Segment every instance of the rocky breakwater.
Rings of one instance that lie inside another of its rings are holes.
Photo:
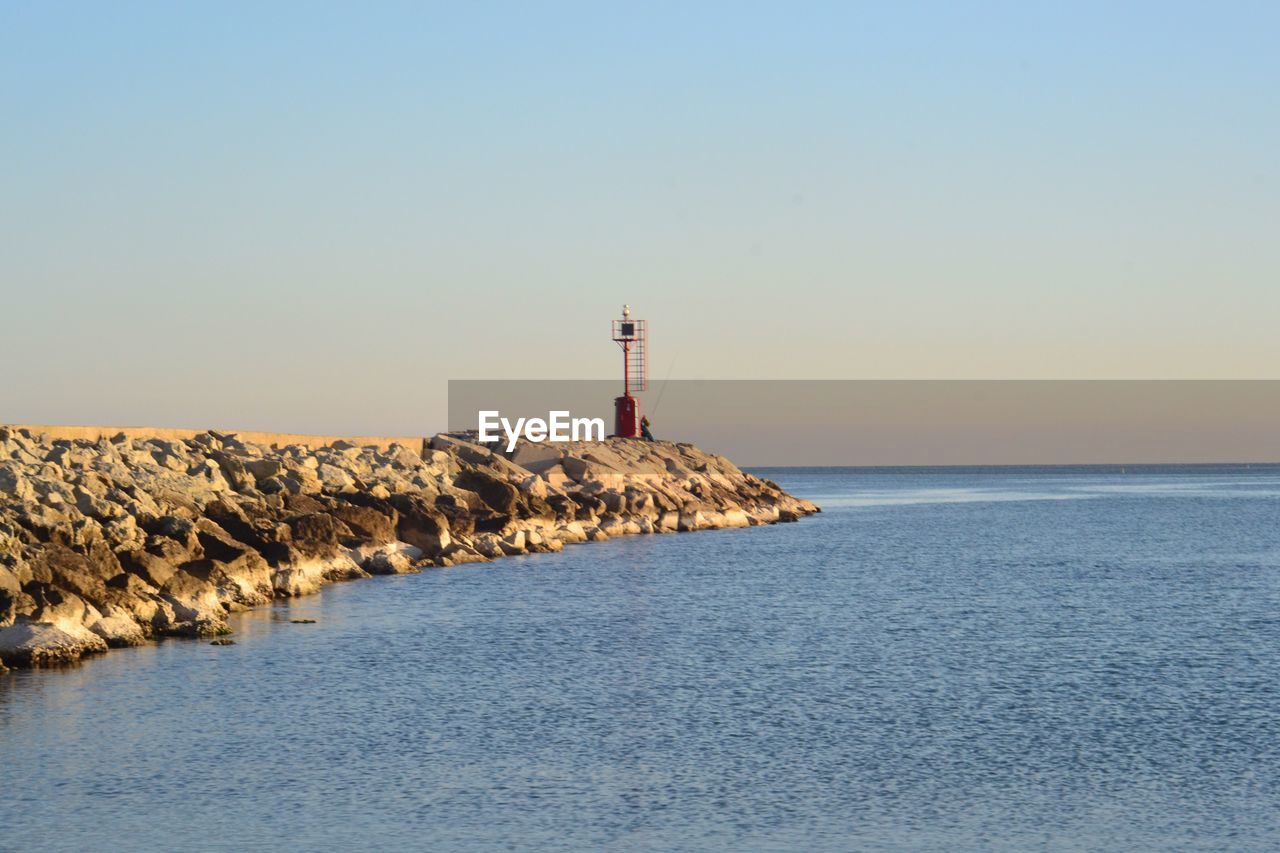
[[[0,427],[0,659],[10,667],[55,664],[162,636],[211,636],[228,633],[226,614],[281,598],[309,594],[330,582],[561,549],[564,545],[626,534],[659,533],[795,521],[817,507],[688,444],[623,440],[561,445],[523,445],[504,455],[459,436],[439,435],[421,445],[360,446],[340,441],[321,448],[256,444],[213,431],[182,440],[118,436],[96,440],[54,440],[33,430]]]

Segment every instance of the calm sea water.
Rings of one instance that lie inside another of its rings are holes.
[[[882,470],[776,469],[765,472],[827,511],[800,524],[689,535],[629,538],[545,555],[329,587],[322,595],[237,617],[234,647],[179,640],[111,654],[71,670],[15,673],[0,679],[0,850],[331,849],[335,847],[529,849],[1279,849],[1280,821],[1280,467],[1248,468]]]

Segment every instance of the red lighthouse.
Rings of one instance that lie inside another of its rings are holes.
[[[621,319],[615,319],[612,324],[612,338],[622,348],[624,356],[624,392],[622,396],[615,398],[615,436],[634,438],[641,435],[640,424],[639,401],[631,392],[647,391],[647,333],[645,320],[632,320],[630,307],[624,305]]]

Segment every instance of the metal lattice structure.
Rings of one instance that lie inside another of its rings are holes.
[[[613,319],[612,330],[612,339],[620,345],[624,352],[624,395],[646,391],[648,383],[647,328],[646,321],[630,319],[629,308],[626,308],[622,319]]]

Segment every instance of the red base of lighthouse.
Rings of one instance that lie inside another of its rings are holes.
[[[615,398],[615,426],[614,435],[618,437],[635,438],[640,436],[638,399],[628,394]]]

